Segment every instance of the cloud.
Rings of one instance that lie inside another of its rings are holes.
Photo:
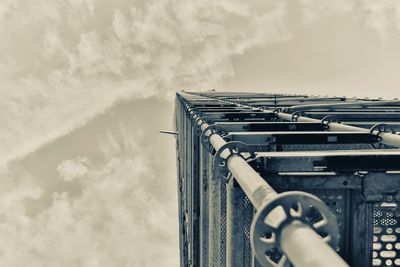
[[[386,38],[390,35],[397,33],[400,29],[400,5],[398,1],[388,0],[378,1],[363,0],[362,3],[363,11],[367,25],[374,29]]]
[[[22,162],[13,164],[8,171],[1,175],[0,222],[0,266],[98,266],[160,266],[176,266],[178,259],[176,197],[168,192],[176,190],[175,184],[167,179],[175,180],[174,168],[157,171],[148,149],[142,146],[144,136],[136,125],[128,125],[127,109],[102,116],[97,122],[92,122],[79,130],[53,143],[49,151],[41,150]],[[90,143],[83,147],[81,143]],[[110,121],[104,125],[104,120]]]
[[[2,4],[3,15],[0,19],[0,31],[5,41],[0,44],[0,75],[2,79],[0,104],[8,115],[0,117],[0,122],[9,129],[0,135],[8,141],[0,145],[0,154],[9,156],[0,160],[6,162],[15,157],[21,157],[60,135],[68,132],[100,113],[121,99],[128,97],[140,98],[153,95],[171,97],[175,90],[190,88],[215,88],[234,75],[231,59],[251,48],[289,41],[300,25],[311,25],[321,18],[349,15],[365,23],[378,32],[384,34],[398,28],[398,1],[383,1],[378,4],[373,1],[363,1],[357,4],[349,1],[316,1],[304,0],[294,4],[289,1],[260,3],[251,5],[238,1],[211,1],[197,0],[188,2],[179,0],[141,1],[132,2],[122,0],[111,3],[105,0],[77,1],[57,1],[43,0],[39,2],[20,0]],[[20,146],[13,145],[24,139]],[[26,139],[27,131],[30,137]]]
[[[147,150],[151,148],[158,152],[159,147],[136,128],[128,128],[133,123],[128,119],[120,125],[113,124],[115,118],[132,118],[126,113],[106,121],[98,127],[90,128],[97,119],[108,116],[111,109],[122,105],[124,99],[132,99],[132,105],[138,105],[138,101],[154,96],[170,99],[176,90],[216,88],[235,75],[232,62],[245,52],[260,46],[273,47],[289,42],[301,27],[317,28],[327,36],[331,28],[318,25],[322,19],[332,17],[340,20],[344,16],[353,18],[385,37],[399,30],[399,6],[396,1],[301,1],[255,1],[251,3],[235,0],[153,0],[149,1],[105,0],[7,0],[0,3],[0,32],[2,39],[0,46],[0,105],[2,109],[0,120],[3,129],[0,133],[0,161],[3,165],[0,188],[0,266],[157,266],[176,266],[177,262],[176,223],[176,199],[171,198],[173,185],[165,176],[171,175],[171,169],[166,170],[166,163]],[[290,80],[286,73],[289,63],[281,71],[282,79]],[[83,129],[87,131],[83,142],[79,132]],[[72,141],[62,145],[62,139],[72,137]],[[258,69],[264,76],[266,63]],[[137,111],[136,117],[145,116]]]
[[[61,178],[66,181],[70,182],[83,176],[87,174],[88,174],[89,170],[88,165],[90,165],[90,161],[86,158],[79,157],[79,158],[71,160],[66,160],[61,163],[57,166],[57,169]]]
[[[0,145],[0,154],[8,156],[0,160],[6,162],[15,157],[21,157],[63,134],[67,133],[111,106],[117,101],[128,97],[139,98],[155,95],[171,97],[174,91],[186,88],[206,88],[217,85],[226,77],[232,75],[231,57],[257,45],[282,41],[289,37],[282,22],[285,11],[282,7],[264,14],[254,14],[242,1],[191,1],[169,0],[136,2],[95,0],[87,1],[57,1],[43,0],[39,2],[18,0],[8,10],[9,15],[0,18],[2,39],[0,61],[2,80],[0,104],[7,116],[0,116],[0,123],[9,129],[1,134],[6,141]]]

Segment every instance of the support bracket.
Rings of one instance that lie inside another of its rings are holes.
[[[325,125],[328,125],[333,122],[336,123],[340,123],[339,119],[338,118],[338,117],[331,115],[327,115],[329,116],[326,116],[321,119],[321,123]]]
[[[221,136],[222,137],[226,136],[228,133],[225,128],[215,124],[211,124],[213,125],[210,125],[201,133],[200,138],[202,144],[206,150],[210,153],[212,152],[214,148],[210,142],[210,138],[213,134],[217,134]]]
[[[194,124],[196,128],[196,130],[200,132],[201,130],[201,126],[206,123],[206,124],[211,125],[215,124],[213,123],[215,122],[209,119],[206,119],[201,116],[199,116],[195,119]]]
[[[374,134],[379,136],[382,133],[396,133],[389,125],[381,123],[382,124],[376,124],[369,129],[371,130],[369,130],[371,134]]]
[[[279,119],[278,113],[284,112],[283,111],[283,109],[281,108],[276,108],[273,110],[274,120],[275,121],[279,121],[280,117]]]
[[[378,140],[379,140],[383,139],[379,136],[381,133],[389,133],[394,134],[396,133],[389,125],[382,123],[378,124],[376,124],[369,129],[370,133],[375,135],[378,136]],[[370,146],[375,149],[382,149],[387,147],[386,145],[379,142],[378,143],[372,144]]]
[[[291,121],[293,122],[297,122],[299,117],[302,116],[304,116],[304,112],[296,111],[293,113],[292,114]]]
[[[203,116],[203,112],[196,110],[196,111],[192,113],[188,113],[191,115],[191,121],[194,122],[199,118],[202,118]]]

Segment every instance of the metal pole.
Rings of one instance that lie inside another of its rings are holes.
[[[328,129],[330,131],[342,131],[363,132],[369,132],[369,130],[364,128],[357,127],[339,123],[331,122]],[[400,135],[389,133],[380,133],[378,136],[382,138],[381,141],[383,144],[396,147],[400,147]],[[299,122],[321,122],[320,120],[307,117],[303,116],[299,116],[297,120]],[[291,114],[283,113],[277,113],[278,117],[282,119],[287,121],[291,121],[292,117],[292,115]]]
[[[314,267],[329,266],[341,267],[348,266],[346,262],[314,231],[308,226],[300,222],[290,224],[290,231],[283,231],[287,234],[282,234],[279,241],[284,252],[296,267]],[[237,155],[233,155],[228,158],[227,167],[257,210],[263,206],[261,205],[274,197],[278,194],[243,158]],[[217,150],[226,144],[225,140],[217,134],[212,134],[209,139],[214,148]],[[286,215],[281,212],[276,212],[273,214],[273,220],[280,221]],[[209,125],[206,123],[201,123],[201,130],[204,131]],[[291,251],[293,244],[301,246],[297,250]],[[310,262],[303,258],[312,259]],[[307,247],[303,246],[306,242]],[[295,233],[293,236],[291,233]],[[329,253],[324,252],[329,251]]]
[[[330,267],[347,266],[347,264],[327,245],[316,247],[316,244],[320,243],[321,239],[312,229],[304,225],[298,225],[293,223],[283,229],[280,243],[282,248],[288,257],[295,266],[317,266]],[[336,261],[331,259],[338,259]]]

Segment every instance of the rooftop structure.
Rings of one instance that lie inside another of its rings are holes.
[[[176,122],[181,266],[294,266],[298,267],[383,266],[400,266],[400,147],[400,100],[367,99],[255,93],[221,92],[210,91],[201,93],[187,92],[178,93],[176,101]]]

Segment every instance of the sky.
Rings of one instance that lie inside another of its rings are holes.
[[[400,79],[400,2],[396,0],[332,0],[256,0],[247,2],[235,0],[158,0],[140,1],[114,0],[2,0],[0,6],[0,161],[0,266],[170,266],[178,266],[178,225],[176,185],[175,141],[171,136],[159,135],[158,130],[173,130],[174,92],[182,90],[252,91],[276,93],[296,93],[318,95],[363,96],[390,99],[400,96],[397,89]]]

